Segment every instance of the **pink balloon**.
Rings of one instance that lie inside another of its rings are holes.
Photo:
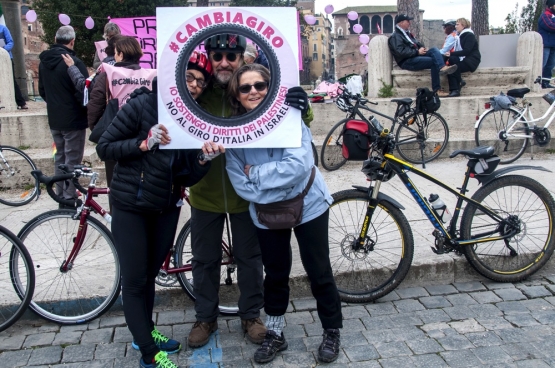
[[[90,29],[94,28],[95,23],[93,19],[89,16],[85,21],[85,25],[87,29]]]
[[[364,44],[362,45],[361,45],[359,49],[361,53],[365,55],[368,54],[368,46]]]
[[[305,14],[304,19],[308,25],[314,25],[316,22],[316,18],[312,15],[306,15]]]
[[[351,20],[357,20],[358,18],[358,13],[355,11],[350,11],[347,15],[348,19]]]
[[[333,5],[331,4],[330,4],[326,6],[325,9],[326,14],[330,14],[333,13],[334,9]]]
[[[359,41],[363,44],[368,44],[369,40],[370,40],[368,35],[364,34],[360,34],[362,35],[359,35]]]
[[[26,17],[27,21],[32,22],[36,21],[37,17],[37,15],[35,11],[34,10],[30,10],[26,13]]]
[[[71,21],[70,17],[68,15],[64,14],[59,14],[58,18],[59,18],[60,23],[64,25],[69,25]]]
[[[362,31],[363,29],[361,25],[359,24],[355,24],[353,27],[353,31],[357,33],[363,32]]]

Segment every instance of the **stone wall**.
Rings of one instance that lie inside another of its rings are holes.
[[[427,48],[436,47],[440,49],[443,45],[445,38],[445,34],[442,26],[444,21],[442,20],[423,20],[423,35],[422,40],[424,44]]]

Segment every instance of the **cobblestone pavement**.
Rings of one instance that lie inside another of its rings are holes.
[[[536,368],[555,366],[555,275],[532,278],[522,283],[508,284],[495,283],[484,280],[469,282],[398,289],[376,303],[343,305],[344,326],[341,332],[341,350],[338,360],[329,367],[532,367]],[[34,318],[25,319],[0,334],[0,367],[138,367],[139,354],[131,346],[131,337],[120,311],[110,313],[86,325],[60,326]],[[252,358],[257,346],[247,341],[241,330],[239,317],[219,317],[219,332],[214,334],[207,346],[197,349],[184,348],[171,358],[182,367],[257,367]],[[283,330],[290,347],[265,367],[313,367],[319,365],[315,359],[322,331],[315,309],[315,300],[309,299],[293,299],[286,315],[287,327]],[[170,310],[157,305],[156,321],[160,330],[167,335],[184,342],[194,320],[194,311],[188,302],[188,307],[173,306]]]

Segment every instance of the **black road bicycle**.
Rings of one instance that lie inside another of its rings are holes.
[[[555,210],[555,203],[549,191],[537,181],[525,176],[506,174],[518,170],[535,170],[550,171],[541,167],[527,166],[511,166],[495,171],[500,159],[494,155],[494,147],[478,147],[473,149],[455,151],[450,156],[464,155],[469,159],[461,188],[455,189],[427,173],[392,155],[395,145],[395,138],[385,130],[374,136],[370,158],[364,162],[362,171],[370,181],[369,187],[353,186],[354,189],[341,191],[333,194],[334,202],[330,208],[329,231],[330,257],[336,283],[343,301],[352,302],[368,302],[384,296],[396,288],[402,281],[409,270],[413,257],[414,248],[412,230],[403,212],[404,208],[399,202],[380,191],[381,185],[397,174],[434,228],[435,245],[432,249],[437,255],[455,251],[463,253],[474,269],[487,278],[501,282],[515,282],[526,278],[542,268],[552,255],[555,245],[553,234]],[[443,212],[436,211],[407,174],[412,173],[433,183],[457,197],[456,206],[449,221],[443,223]],[[468,183],[471,178],[477,179],[481,186],[471,197],[466,195]]]
[[[347,113],[346,118],[340,121],[333,126],[324,140],[321,150],[321,162],[323,167],[329,171],[337,170],[348,161],[342,154],[343,136],[345,125],[348,121],[355,119],[365,121],[368,125],[374,116],[365,117],[362,110],[367,111],[393,122],[390,130],[393,134],[396,125],[400,126],[395,133],[396,148],[402,158],[411,163],[424,165],[440,156],[445,149],[449,138],[448,126],[444,118],[437,112],[424,114],[416,111],[411,98],[392,99],[391,101],[397,103],[397,107],[393,117],[388,116],[366,106],[367,102],[374,105],[379,104],[356,95],[351,95],[345,88],[335,101],[339,109]]]

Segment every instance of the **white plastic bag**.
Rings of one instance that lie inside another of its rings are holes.
[[[356,95],[354,94],[362,95],[363,89],[362,77],[359,75],[354,75],[347,80],[346,86],[348,90],[351,94]]]

